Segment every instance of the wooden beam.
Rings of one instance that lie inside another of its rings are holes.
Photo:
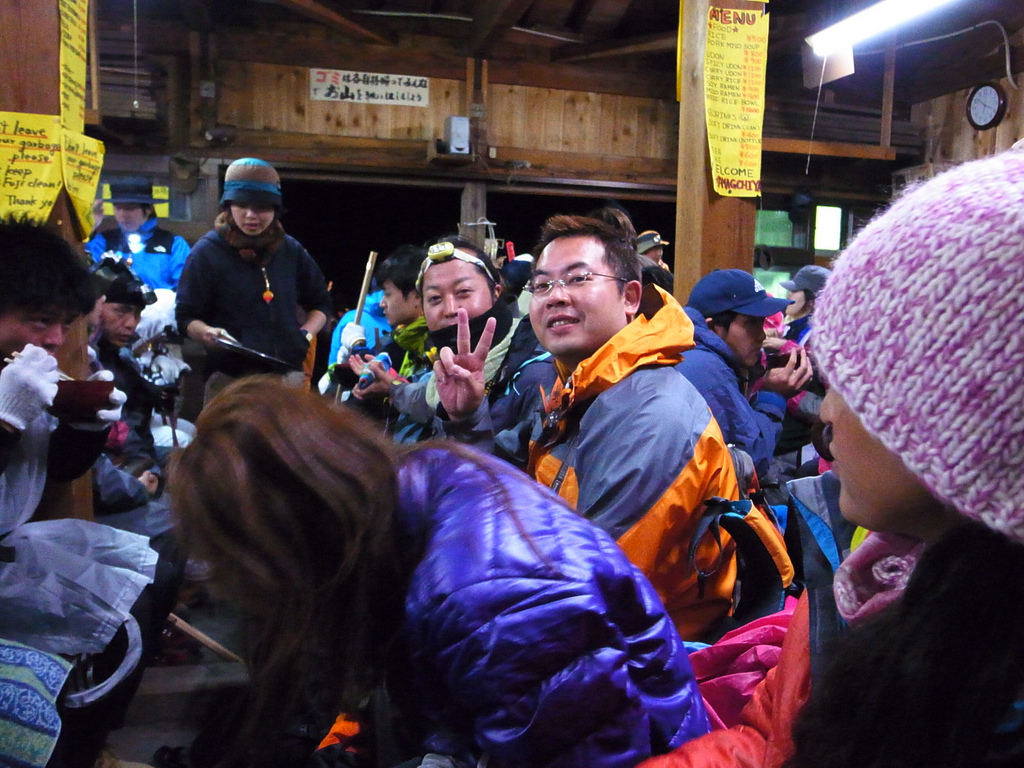
[[[705,205],[708,197],[708,155],[704,95],[704,59],[706,43],[709,0],[687,0],[683,6],[679,85],[680,90],[678,150],[676,223],[674,241],[675,254],[673,272],[675,276],[675,296],[684,305],[693,286],[701,277]]]
[[[495,147],[495,160],[479,158],[473,165],[454,168],[438,168],[427,165],[427,140],[379,139],[305,134],[258,130],[239,130],[236,142],[220,153],[226,158],[255,155],[270,161],[345,169],[389,172],[420,173],[448,178],[564,182],[597,186],[612,184],[632,186],[639,188],[675,190],[675,162],[667,159],[607,156],[582,153],[533,150],[503,146]]]
[[[317,0],[277,0],[278,4],[286,8],[329,27],[353,36],[360,41],[384,45],[394,45],[396,41],[393,37],[387,34],[373,30],[361,23],[354,21],[332,9]]]
[[[677,32],[654,34],[617,41],[581,45],[571,44],[562,45],[552,50],[550,57],[553,62],[581,62],[647,53],[658,53],[675,51],[677,43]]]
[[[884,72],[880,143],[881,147],[888,148],[892,147],[892,136],[893,108],[895,77],[896,53],[895,38],[890,34],[887,43],[885,57],[885,68]]]
[[[437,38],[412,38],[410,47],[361,46],[348,40],[342,40],[322,28],[319,35],[298,33],[295,28],[312,29],[312,25],[296,24],[292,29],[281,25],[265,29],[218,28],[219,51],[222,59],[303,67],[320,67],[385,72],[451,79],[463,79],[465,72],[465,53]],[[491,84],[521,85],[648,98],[671,99],[675,94],[675,77],[671,72],[635,71],[613,66],[602,68],[595,66],[489,59],[489,80]],[[146,20],[144,25],[140,20],[140,43],[148,52],[182,55],[188,50],[188,32],[184,25]],[[118,35],[119,26],[100,22],[100,35]]]
[[[486,218],[487,201],[486,186],[483,182],[473,181],[465,184],[461,198],[461,205],[459,233],[483,249],[486,237],[486,226],[465,226],[475,224],[480,218]]]
[[[59,44],[61,37],[58,0],[0,0],[0,70],[5,74],[0,80],[0,111],[6,111],[58,116],[61,111]],[[44,519],[67,517],[92,518],[91,471],[72,483],[49,483],[36,514]],[[88,357],[86,351],[88,336],[85,318],[80,318],[71,325],[57,354],[58,361],[63,370],[76,378],[88,376]],[[75,230],[73,206],[66,190],[61,189],[45,227],[60,235],[78,251],[84,266],[87,262]]]
[[[897,88],[901,100],[912,104],[916,104],[969,88],[981,81],[1005,79],[1005,58],[1001,44],[996,52],[973,62],[940,62],[933,66],[919,67],[912,73],[908,73],[902,76]],[[1024,71],[1024,45],[1010,45],[1011,72],[1016,75]]]
[[[90,124],[99,124],[100,102],[99,98],[100,88],[100,73],[99,52],[97,28],[97,4],[95,0],[88,5],[88,60],[91,89],[91,101],[87,110],[86,123],[90,122],[90,109],[95,115],[95,119]]]
[[[469,48],[470,56],[482,58],[488,57],[494,44],[510,29],[533,2],[533,0],[489,0],[486,2],[473,4],[480,7],[474,12]]]
[[[178,0],[178,6],[187,26],[190,30],[205,33],[211,33],[215,30],[207,3],[203,0]],[[95,4],[95,0],[90,4]]]
[[[732,268],[752,271],[757,198],[720,196],[713,190],[705,120],[704,71],[709,0],[687,0],[683,6],[680,69],[680,110],[677,176],[678,180],[674,272],[675,278],[674,289],[676,298],[683,304],[698,280],[713,270]],[[743,10],[760,10],[759,6],[746,0],[717,0],[716,5]]]
[[[762,152],[768,152],[854,158],[892,161],[896,159],[896,150],[890,147],[872,145],[837,142],[809,141],[798,139],[791,139],[764,137],[762,141]]]

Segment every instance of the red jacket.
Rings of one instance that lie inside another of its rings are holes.
[[[803,596],[797,605],[784,640],[778,665],[770,671],[755,691],[753,697],[742,711],[740,724],[726,730],[715,731],[685,744],[673,752],[641,763],[639,768],[780,768],[793,753],[792,727],[798,713],[809,697],[811,685],[809,631],[809,614],[807,598]]]

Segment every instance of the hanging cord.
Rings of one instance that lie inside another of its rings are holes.
[[[809,170],[812,154],[814,136],[822,91],[823,89],[823,80],[828,58],[827,54],[822,59],[822,63],[814,110],[812,118],[812,124],[808,146],[808,151],[805,169],[805,176],[809,174]]]
[[[134,110],[139,110],[138,70],[138,8],[138,0],[133,0],[133,106]]]
[[[987,25],[994,25],[998,27],[1003,38],[1004,57],[1006,77],[1014,89],[1019,90],[1020,86],[1016,83],[1012,72],[1009,36],[1004,26],[998,20],[986,20],[972,26],[941,35],[923,39],[904,42],[896,46],[896,50],[943,40],[971,32]],[[860,51],[861,55],[883,53],[884,49],[870,49],[865,51]]]

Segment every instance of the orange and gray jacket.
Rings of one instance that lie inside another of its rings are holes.
[[[711,536],[701,542],[696,559],[700,571],[714,573],[704,577],[689,568],[687,555],[692,534],[698,523],[703,502],[713,496],[738,499],[738,488],[729,452],[707,405],[695,388],[674,367],[694,345],[692,324],[674,298],[657,289],[653,310],[637,317],[569,375],[560,392],[551,397],[543,424],[534,430],[526,469],[540,482],[554,489],[579,513],[610,533],[655,587],[684,639],[699,639],[730,610],[736,571],[734,545],[723,532],[721,550]],[[517,435],[493,435],[496,453],[523,458]],[[480,419],[469,429],[446,429],[451,436],[479,444],[488,424]]]

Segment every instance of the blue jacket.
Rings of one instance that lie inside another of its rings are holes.
[[[400,471],[398,525],[408,552],[419,553],[407,596],[403,636],[411,693],[425,730],[424,750],[454,756],[473,764],[486,752],[493,767],[528,766],[532,768],[630,768],[650,755],[661,754],[709,730],[706,713],[682,642],[652,587],[608,535],[568,509],[554,494],[503,462],[462,449],[428,446],[408,454]]]
[[[158,227],[157,218],[150,218],[136,231],[143,247],[137,254],[130,251],[127,236],[121,228],[100,231],[84,246],[94,262],[99,262],[106,251],[111,250],[131,259],[131,266],[141,280],[152,288],[165,288],[173,290],[177,288],[184,265],[190,252],[190,247],[185,239]]]
[[[389,341],[392,330],[380,305],[384,290],[378,290],[367,295],[360,323],[367,335],[367,344],[370,349],[379,350],[386,346]],[[329,365],[336,362],[338,353],[341,346],[341,334],[345,325],[355,320],[355,310],[348,310],[338,321],[333,332],[328,361]]]
[[[683,361],[675,366],[694,386],[704,398],[718,423],[727,444],[734,445],[751,456],[758,475],[762,479],[767,475],[770,461],[781,433],[786,404],[785,399],[777,393],[760,391],[749,401],[742,392],[747,380],[742,371],[737,367],[733,353],[725,342],[707,327],[705,319],[700,312],[687,306],[684,310],[693,323],[696,348],[685,352]]]

